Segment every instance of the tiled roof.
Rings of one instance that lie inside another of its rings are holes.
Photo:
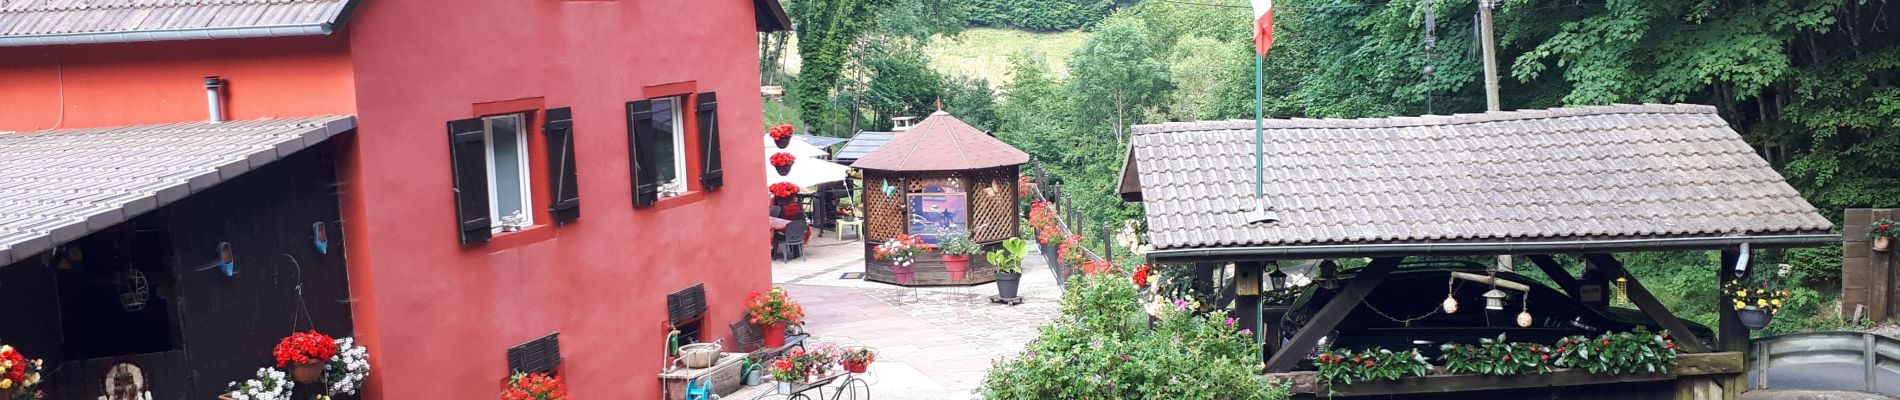
[[[851,167],[895,171],[933,171],[966,170],[1025,164],[1029,158],[1027,154],[957,119],[946,112],[940,110],[933,113],[907,131],[897,134],[894,139],[852,163]]]
[[[843,138],[819,136],[799,134],[792,137],[795,139],[820,148],[828,148],[852,140],[848,138]]]
[[[245,37],[318,35],[331,33],[347,12],[352,0],[0,0],[0,46],[19,46],[53,44],[100,43]]]
[[[887,143],[897,135],[893,132],[880,132],[860,131],[845,143],[845,145],[834,154],[833,160],[857,160],[868,154]]]
[[[1364,119],[1298,119],[1265,121],[1265,199],[1277,221],[1251,224],[1245,213],[1254,208],[1255,148],[1253,120],[1193,122],[1135,126],[1131,149],[1134,183],[1145,206],[1152,244],[1159,250],[1233,247],[1558,241],[1714,237],[1749,235],[1826,234],[1832,226],[1707,105],[1617,105],[1441,116]]]
[[[302,118],[231,121],[219,123],[200,122],[27,132],[0,135],[0,267],[147,212],[356,127],[353,116],[328,116]]]

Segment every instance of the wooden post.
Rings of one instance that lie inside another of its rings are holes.
[[[1640,282],[1637,278],[1627,272],[1621,263],[1610,254],[1604,253],[1593,253],[1585,255],[1588,261],[1613,277],[1624,277],[1628,279],[1628,296],[1645,314],[1670,331],[1683,351],[1689,353],[1701,353],[1710,351],[1694,332],[1688,329],[1686,325],[1655,298]]]
[[[1536,254],[1526,256],[1537,266],[1569,295],[1574,298],[1580,297],[1578,279],[1569,274],[1565,268],[1550,255],[1546,254]]]
[[[1238,319],[1238,326],[1248,329],[1252,332],[1251,340],[1255,343],[1262,343],[1264,332],[1261,325],[1260,313],[1261,293],[1267,289],[1260,285],[1265,263],[1254,261],[1236,263],[1234,279],[1237,290],[1237,298],[1232,317]],[[1266,355],[1263,350],[1261,361],[1266,360]],[[1250,280],[1253,285],[1247,285],[1244,280]]]
[[[1719,319],[1716,344],[1718,351],[1748,351],[1749,330],[1740,323],[1737,311],[1727,303],[1726,296],[1718,296],[1718,303],[1717,307]],[[1723,390],[1723,399],[1737,399],[1746,388],[1746,374],[1737,374],[1730,376],[1717,378]],[[1732,272],[1741,255],[1739,248],[1721,251],[1721,264],[1718,268],[1718,285],[1732,279]],[[1744,280],[1752,272],[1752,268],[1745,268],[1743,275]]]
[[[1306,325],[1302,326],[1299,330],[1281,351],[1273,355],[1267,363],[1267,372],[1289,372],[1306,355],[1312,352],[1316,347],[1319,339],[1334,329],[1351,310],[1355,309],[1370,291],[1377,287],[1389,273],[1395,269],[1403,257],[1376,258],[1356,274],[1346,288],[1326,303]]]

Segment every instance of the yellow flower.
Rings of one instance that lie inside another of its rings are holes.
[[[8,379],[0,378],[0,390],[4,390],[9,389],[13,386],[12,380]]]
[[[1744,297],[1748,295],[1745,289],[1741,289],[1736,292],[1736,296],[1740,297]]]
[[[1778,307],[1782,305],[1782,300],[1779,299],[1775,299],[1771,301],[1771,304]]]
[[[1740,310],[1744,308],[1745,308],[1745,304],[1741,301],[1740,302],[1739,300],[1734,303],[1734,307],[1736,310]]]
[[[1757,299],[1756,302],[1758,307],[1766,307],[1767,305],[1767,300],[1763,299]]]

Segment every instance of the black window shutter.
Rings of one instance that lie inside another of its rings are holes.
[[[550,212],[557,223],[565,223],[579,218],[580,212],[577,183],[576,164],[574,156],[571,109],[567,107],[546,110],[543,131],[546,137],[549,163],[551,198]]]
[[[653,125],[654,118],[651,102],[647,100],[639,100],[626,103],[627,110],[629,151],[633,191],[633,202],[636,207],[650,206],[657,201],[659,185],[658,168],[654,163],[656,159],[653,138],[661,133]]]
[[[509,348],[506,352],[510,370],[515,372],[544,373],[552,371],[559,366],[561,359],[558,341],[559,333],[552,333],[546,336]]]
[[[462,244],[486,243],[492,237],[489,205],[486,150],[484,133],[485,127],[484,121],[479,118],[448,121],[447,126],[449,134],[457,226]]]
[[[723,167],[721,162],[720,141],[717,107],[716,93],[712,92],[697,93],[697,111],[699,134],[699,143],[701,144],[700,161],[702,168],[699,179],[703,190],[708,191],[716,190],[723,186]]]

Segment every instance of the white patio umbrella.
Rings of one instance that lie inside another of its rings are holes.
[[[764,146],[768,157],[773,154],[781,151],[790,153],[797,157],[803,158],[810,157],[824,158],[830,156],[830,152],[800,140],[791,140],[786,149],[778,149],[769,135],[761,135],[764,139]]]
[[[790,173],[781,177],[769,162],[770,154],[767,154],[768,160],[765,164],[768,184],[783,182],[791,182],[803,188],[826,183],[842,181],[848,178],[849,167],[817,158],[798,157],[792,166]]]

